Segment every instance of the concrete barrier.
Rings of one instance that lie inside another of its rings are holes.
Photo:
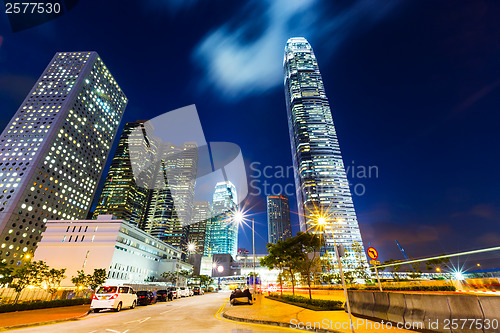
[[[500,296],[477,296],[481,309],[484,315],[483,323],[484,333],[500,333]]]
[[[420,306],[424,311],[424,326],[426,329],[430,329],[437,332],[445,332],[447,333],[452,332],[450,322],[451,317],[451,313],[448,302],[447,295],[445,294],[423,294],[423,297],[421,299],[422,304]]]
[[[404,316],[404,323],[410,323],[419,324],[425,327],[424,318],[425,310],[423,306],[423,299],[422,301],[423,295],[421,294],[405,294],[406,308]]]
[[[453,333],[460,333],[464,332],[477,333],[484,333],[482,325],[484,318],[483,313],[478,298],[474,295],[467,295],[457,294],[455,295],[447,295],[447,299],[451,314],[450,327]],[[478,325],[475,323],[481,323]]]
[[[386,321],[389,319],[388,318],[387,314],[390,306],[388,293],[386,292],[373,292],[374,302],[373,313],[373,317]]]
[[[351,313],[362,316],[367,317],[374,317],[373,312],[374,303],[374,299],[373,292],[369,291],[348,291],[349,302],[351,309]]]
[[[394,293],[388,292],[389,302],[390,306],[387,312],[387,320],[397,323],[404,323],[404,316],[406,308],[405,294],[401,293]]]

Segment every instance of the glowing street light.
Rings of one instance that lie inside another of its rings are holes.
[[[190,252],[195,252],[195,251],[197,247],[196,243],[192,242],[191,242],[187,244],[187,250]]]
[[[256,276],[255,269],[256,265],[255,246],[255,227],[254,218],[251,218],[252,222],[252,229],[253,249],[253,283],[254,301],[256,298],[255,299],[256,290]],[[243,211],[239,210],[238,210],[233,213],[233,220],[239,225],[243,223],[245,221],[246,217]]]
[[[350,307],[348,297],[346,286],[344,278],[343,270],[339,252],[337,247],[334,233],[333,229],[333,225],[332,227],[332,237],[334,245],[336,255],[339,267],[342,282],[345,296],[346,302],[349,318],[351,330],[354,333],[354,329],[352,324],[352,320]],[[326,226],[328,223],[327,217],[324,216],[324,215],[320,215],[316,217],[316,222],[319,227],[325,230],[325,234],[326,232]]]

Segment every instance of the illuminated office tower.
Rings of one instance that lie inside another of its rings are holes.
[[[143,187],[139,187],[135,180],[130,159],[129,144],[134,146],[137,151],[142,150],[145,154],[144,159],[153,160],[158,148],[154,137],[147,140],[135,140],[138,142],[132,142],[135,137],[130,135],[133,130],[137,128],[142,128],[144,133],[147,132],[145,127],[150,126],[148,122],[142,121],[126,123],[117,146],[101,195],[94,212],[94,219],[99,215],[112,215],[137,227],[142,226],[145,216],[150,190]]]
[[[195,253],[203,253],[205,248],[205,240],[207,220],[209,219],[211,211],[210,203],[207,201],[195,201],[193,204],[192,222],[189,226],[188,243],[194,244],[196,246]]]
[[[157,165],[158,169],[155,173],[156,177],[156,184],[151,192],[146,219],[143,229],[163,241],[176,247],[185,249],[188,241],[187,238],[192,213],[198,161],[198,149],[195,143],[186,142],[179,146],[168,143],[161,144],[161,157]]]
[[[62,52],[55,55],[0,136],[0,259],[10,265],[19,263],[24,256],[33,252],[47,221],[62,219],[69,220],[86,218],[127,102],[126,97],[96,52]]]
[[[288,238],[292,237],[291,222],[290,216],[289,201],[287,195],[271,195],[267,197],[267,206],[268,228],[268,242],[271,243],[276,244],[278,240],[282,241]]]
[[[347,254],[352,254],[352,243],[356,241],[363,246],[358,224],[340,150],[329,102],[326,96],[322,78],[318,66],[317,60],[311,46],[305,38],[290,38],[286,43],[284,59],[285,90],[291,147],[294,166],[300,226],[302,231],[316,231],[325,230],[326,250],[332,252],[333,245],[332,232],[334,233],[337,244],[344,244]],[[320,216],[326,217],[326,226],[318,225],[317,221]]]
[[[237,251],[238,231],[238,225],[233,220],[233,212],[238,208],[237,194],[235,186],[230,181],[225,182],[220,182],[216,184],[212,204],[212,218],[207,221],[204,255],[223,254],[231,254],[232,258],[236,258]]]

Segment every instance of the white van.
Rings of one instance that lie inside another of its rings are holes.
[[[132,309],[136,307],[137,303],[137,296],[135,292],[131,287],[123,286],[100,286],[97,290],[93,296],[90,309],[97,313],[98,312],[103,309],[112,309],[118,312],[124,307],[129,307]]]

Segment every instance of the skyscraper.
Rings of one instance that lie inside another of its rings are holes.
[[[230,254],[235,259],[237,252],[238,230],[238,225],[233,220],[233,212],[238,208],[238,204],[236,188],[230,181],[225,182],[220,182],[216,184],[212,204],[212,217],[207,221],[204,255],[221,254]]]
[[[292,236],[289,203],[288,197],[285,195],[271,195],[267,197],[267,206],[268,228],[268,242],[271,243],[276,244],[278,240],[282,241]]]
[[[194,201],[193,206],[192,223],[189,225],[188,242],[196,245],[196,253],[203,253],[205,248],[205,241],[207,220],[209,219],[211,211],[210,203],[207,201]]]
[[[96,52],[60,52],[55,55],[0,136],[0,259],[10,265],[17,263],[27,253],[34,251],[47,220],[86,218],[120,121],[127,103],[127,99],[115,80]]]
[[[139,186],[135,181],[130,159],[129,144],[134,144],[137,152],[140,149],[136,145],[140,145],[145,154],[144,158],[148,158],[152,159],[158,148],[156,142],[153,138],[149,138],[147,146],[144,140],[137,140],[137,142],[129,142],[135,138],[129,134],[135,129],[139,127],[143,128],[149,124],[144,121],[128,122],[124,128],[122,133],[105,182],[101,195],[94,212],[94,219],[99,215],[112,215],[133,225],[139,228],[143,224],[145,217],[150,190]]]
[[[286,102],[296,186],[300,225],[302,231],[310,231],[319,232],[318,217],[323,216],[328,222],[325,228],[326,242],[326,250],[331,251],[333,246],[332,231],[338,244],[344,244],[347,254],[352,253],[351,244],[356,241],[362,246],[362,241],[345,170],[328,100],[326,94],[316,58],[311,46],[305,38],[289,38],[285,47],[284,63],[285,87]]]
[[[186,142],[179,146],[168,143],[162,144],[159,153],[161,157],[154,174],[156,175],[156,185],[151,192],[144,224],[143,229],[161,240],[178,248],[185,248],[188,241],[188,232],[192,214],[196,179],[198,162],[198,149],[196,143]]]

